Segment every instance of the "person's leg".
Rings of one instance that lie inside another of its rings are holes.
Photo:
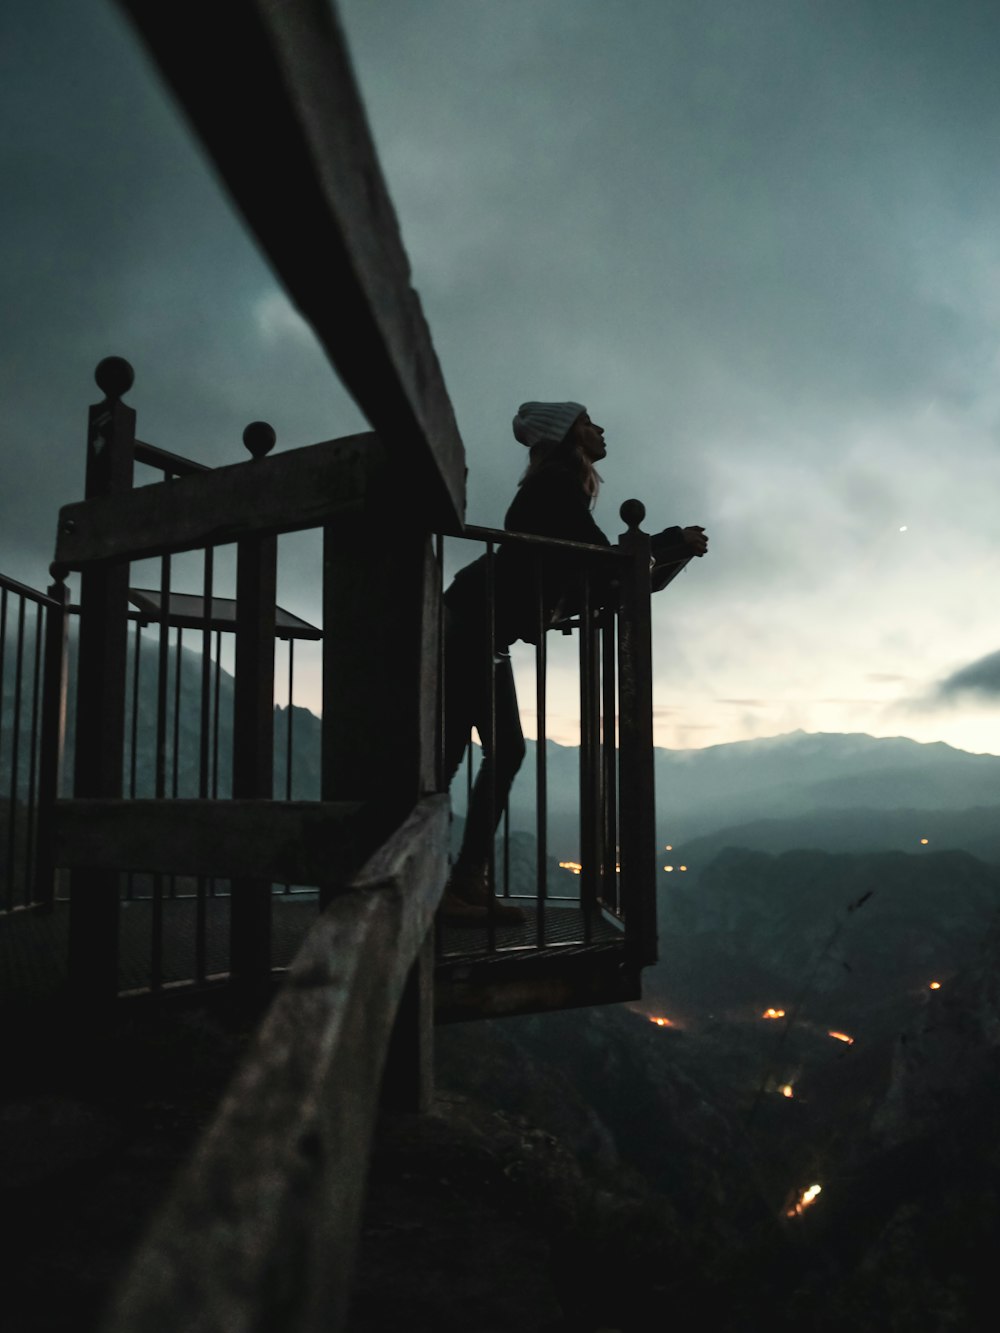
[[[506,924],[520,923],[526,919],[523,911],[513,903],[491,899],[488,871],[492,843],[515,776],[526,754],[509,656],[503,655],[493,668],[494,688],[492,729],[490,717],[489,674],[485,678],[485,690],[476,692],[475,724],[483,747],[483,758],[470,800],[462,846],[454,867],[449,887],[453,895],[480,908],[489,908],[495,921]]]
[[[471,795],[462,845],[456,865],[472,873],[484,873],[489,861],[491,846],[514,779],[526,752],[520,720],[510,656],[503,654],[493,668],[494,686],[494,735],[491,737],[489,683],[487,674],[484,688],[476,691],[474,721],[483,749],[483,760]]]

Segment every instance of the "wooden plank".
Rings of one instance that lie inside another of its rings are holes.
[[[519,1015],[571,1008],[617,1003],[642,997],[640,967],[627,964],[627,945],[622,941],[596,945],[572,953],[553,950],[485,959],[482,963],[438,964],[435,981],[435,1020],[437,1024]]]
[[[409,265],[337,18],[328,0],[248,0],[226,9],[225,23],[205,25],[203,7],[188,0],[120,0],[180,103],[238,207],[293,302],[314,331],[344,383],[408,477],[416,501],[428,517],[428,528],[458,529],[465,511],[465,453],[420,301],[412,287]]]
[[[55,865],[91,869],[102,868],[238,878],[265,877],[275,882],[315,885],[338,875],[345,880],[357,865],[355,846],[362,836],[365,819],[359,802],[273,802],[262,800],[143,800],[60,800],[55,807]]]
[[[364,433],[246,461],[113,495],[101,496],[64,506],[60,512],[55,562],[72,569],[108,559],[136,559],[235,541],[243,537],[311,528],[358,506],[365,497],[369,467],[381,452],[376,435]]]
[[[218,1111],[144,1239],[101,1327],[108,1333],[257,1333],[264,1328],[300,1333],[337,1333],[345,1328],[351,1277],[382,1065],[399,999],[429,930],[447,870],[448,801],[440,796],[424,800],[355,880],[351,891],[337,897],[316,922]]]

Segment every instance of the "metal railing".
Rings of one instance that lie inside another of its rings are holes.
[[[493,807],[497,744],[496,674],[487,664],[496,658],[496,563],[501,545],[521,548],[535,556],[532,624],[535,728],[534,766],[515,779],[512,794],[534,782],[534,799],[514,801],[521,827],[515,830],[511,799],[507,799],[489,852],[487,915],[481,929],[438,927],[438,957],[575,949],[621,942],[639,966],[656,958],[650,627],[650,538],[638,528],[645,509],[632,500],[621,511],[629,527],[617,547],[603,547],[472,526],[466,527],[460,540],[477,544],[486,560],[487,632],[480,675],[489,682],[488,720],[480,730],[481,768],[475,782],[486,784]],[[577,686],[574,712],[579,740],[576,757],[575,812],[578,858],[565,856],[567,801],[560,800],[561,857],[552,856],[550,770],[547,742],[550,705],[550,632],[574,637]],[[544,586],[545,561],[571,562],[575,573],[573,605],[550,605]],[[515,872],[511,852],[512,830],[534,841],[533,876],[522,861]],[[512,925],[498,919],[496,901],[513,901],[525,913],[525,923]],[[464,773],[466,811],[474,799],[474,754],[470,738]],[[531,675],[527,648],[518,651],[522,680]],[[449,682],[443,670],[441,716],[446,717]],[[439,538],[439,564],[444,568],[444,539]],[[661,570],[658,587],[674,576]]]
[[[65,601],[62,588],[56,585],[46,595],[0,573],[0,877],[0,911],[9,912],[33,907],[50,908],[56,895],[51,863],[47,856],[48,818],[57,790],[62,747],[65,710]]]

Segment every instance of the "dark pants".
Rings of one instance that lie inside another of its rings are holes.
[[[474,871],[487,867],[494,836],[515,776],[526,754],[510,658],[506,652],[496,653],[491,665],[488,643],[463,624],[448,623],[445,638],[445,784],[450,785],[470,741],[471,728],[477,729],[483,749],[483,759],[470,798],[463,841],[456,865]],[[490,685],[493,681],[493,725],[491,737]]]

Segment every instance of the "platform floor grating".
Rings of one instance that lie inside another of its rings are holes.
[[[8,1008],[57,991],[65,984],[69,917],[68,902],[59,902],[52,913],[21,911],[0,916],[0,996]],[[437,946],[439,959],[449,965],[462,960],[502,959],[537,949],[537,904],[532,900],[516,900],[528,915],[524,924],[496,926],[492,950],[487,928],[439,928]],[[135,898],[121,904],[119,944],[119,989],[123,991],[146,989],[150,985],[152,946],[152,902]],[[544,946],[559,949],[605,946],[622,941],[622,927],[602,913],[592,913],[589,941],[583,912],[577,902],[547,903],[544,912]],[[197,905],[194,898],[164,899],[162,980],[165,985],[194,979]],[[278,968],[288,966],[318,913],[318,898],[314,893],[274,896],[272,922],[272,962]],[[206,975],[223,975],[229,971],[229,897],[218,897],[205,900]]]
[[[496,925],[494,935],[494,949],[490,949],[489,933],[486,928],[446,927],[439,931],[438,956],[442,961],[477,960],[492,957],[509,957],[511,953],[538,950],[538,904],[533,900],[511,899],[526,912],[527,919],[524,923],[511,925]],[[591,911],[588,938],[586,915],[577,901],[557,903],[547,902],[544,908],[544,944],[546,948],[588,947],[618,943],[623,939],[622,926],[601,911]]]

